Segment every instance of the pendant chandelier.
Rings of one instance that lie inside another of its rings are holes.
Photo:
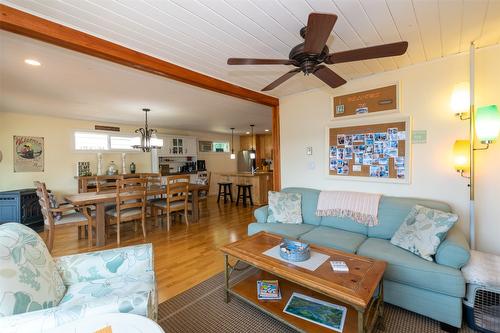
[[[233,146],[234,138],[234,129],[236,128],[231,128],[231,152],[230,159],[235,159],[236,157],[235,153],[234,152],[234,144]]]
[[[140,133],[141,135],[140,140],[140,144],[132,145],[132,148],[141,150],[144,152],[149,152],[153,149],[160,149],[162,146],[162,140],[156,139],[156,134],[157,130],[148,128],[148,112],[150,112],[150,108],[144,108],[141,110],[145,112],[145,124],[144,128],[135,129],[135,133]]]

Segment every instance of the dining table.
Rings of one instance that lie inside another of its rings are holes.
[[[110,191],[108,192],[89,192],[67,195],[64,197],[66,201],[78,207],[91,206],[95,206],[95,214],[96,246],[104,246],[106,242],[105,231],[105,205],[116,201],[116,191]],[[199,219],[199,193],[202,191],[208,191],[209,185],[190,183],[188,189],[191,195],[192,213],[191,220],[196,223]],[[148,197],[153,196],[165,195],[167,191],[166,186],[159,186],[158,185],[148,187],[146,192]]]

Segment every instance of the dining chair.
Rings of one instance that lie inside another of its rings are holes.
[[[46,243],[50,253],[53,247],[55,234],[56,229],[61,229],[67,227],[73,227],[75,226],[87,228],[88,232],[88,246],[91,247],[93,243],[92,234],[92,225],[93,219],[89,206],[79,207],[69,204],[57,204],[57,203],[54,197],[51,201],[51,195],[48,191],[44,182],[35,181],[34,183],[44,221],[44,231],[49,233],[46,242]]]
[[[140,220],[142,225],[143,237],[146,238],[146,229],[145,222],[146,218],[145,214],[146,202],[146,190],[147,180],[143,178],[129,178],[117,180],[115,209],[114,207],[106,212],[106,225],[117,224],[117,244],[120,245],[120,223]]]
[[[162,200],[165,196],[162,194],[157,194],[157,191],[153,194],[149,192],[152,190],[156,190],[162,187],[162,177],[160,173],[141,173],[141,177],[147,180],[146,197],[146,209],[149,208],[150,210],[150,216],[153,216],[153,211],[152,204],[157,201]],[[161,210],[159,213],[162,214]]]
[[[188,213],[188,203],[189,183],[190,179],[189,175],[166,176],[166,196],[164,199],[156,201],[152,203],[152,214],[155,220],[155,224],[157,224],[158,209],[166,212],[167,222],[167,231],[170,231],[170,214],[174,212],[183,212],[186,226],[189,226]]]
[[[208,186],[207,187],[199,191],[199,194],[198,201],[201,202],[203,201],[207,203],[210,189],[211,177],[211,172],[205,172],[205,175],[200,179],[204,180],[204,184]]]
[[[95,180],[96,182],[96,186],[97,192],[112,192],[116,190],[118,181],[123,179],[123,175],[103,175],[101,176],[96,176]]]

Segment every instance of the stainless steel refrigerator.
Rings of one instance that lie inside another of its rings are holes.
[[[254,170],[256,166],[256,160],[250,158],[250,154],[252,153],[256,154],[254,150],[243,150],[238,153],[237,158],[238,168],[238,172],[251,172],[253,166]]]

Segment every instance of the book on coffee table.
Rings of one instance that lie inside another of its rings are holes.
[[[280,292],[278,280],[258,280],[257,283],[257,291],[258,299],[261,300],[277,300],[281,299],[281,292]]]

